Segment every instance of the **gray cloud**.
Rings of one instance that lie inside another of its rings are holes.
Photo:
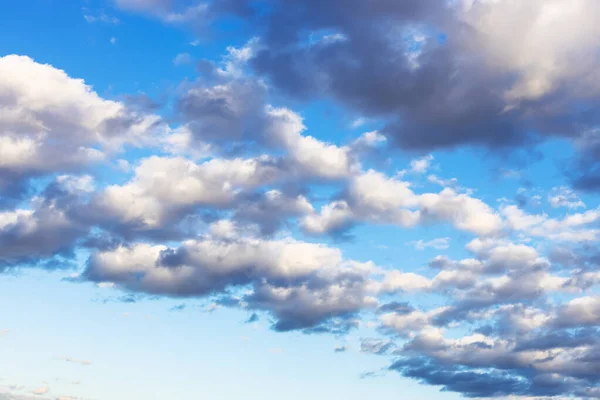
[[[296,98],[306,99],[330,97],[369,117],[380,117],[389,121],[383,133],[405,149],[426,150],[463,145],[481,145],[497,151],[508,150],[516,146],[530,146],[545,138],[558,136],[574,139],[574,143],[589,143],[581,149],[589,148],[599,115],[596,105],[600,92],[596,83],[597,59],[590,55],[597,51],[597,42],[591,39],[599,34],[593,22],[599,13],[594,1],[574,3],[535,1],[524,4],[509,2],[440,3],[435,1],[415,1],[395,2],[381,0],[367,4],[358,0],[322,3],[317,1],[268,0],[269,13],[251,12],[246,0],[213,3],[214,16],[233,13],[251,21],[260,21],[262,46],[250,62],[256,72],[268,78],[275,88]],[[584,189],[597,188],[597,157],[583,149],[580,162],[572,175],[577,186]],[[543,19],[550,7],[563,7],[565,12],[551,22]],[[567,59],[579,60],[576,66],[564,64]],[[569,107],[573,103],[582,104],[581,108]],[[542,60],[553,63],[551,69]],[[508,30],[506,20],[512,21]]]
[[[31,209],[18,209],[10,211],[0,212],[0,271],[10,267],[33,266],[40,266],[49,269],[72,267],[71,259],[73,258],[75,246],[79,240],[87,234],[90,228],[72,217],[70,207],[77,202],[77,194],[67,192],[65,187],[58,183],[54,183],[47,188],[43,197],[35,198]]]
[[[139,244],[129,247],[122,246],[109,250],[93,253],[83,277],[94,282],[111,282],[127,289],[139,292],[177,297],[198,297],[221,294],[226,298],[230,297],[229,290],[244,288],[251,290],[229,304],[252,310],[265,310],[277,319],[272,328],[282,331],[304,329],[315,331],[344,331],[355,325],[353,317],[363,309],[376,306],[376,301],[371,295],[367,270],[345,264],[338,250],[322,245],[286,240],[242,239],[234,235],[227,237],[209,237],[187,241],[177,248]]]

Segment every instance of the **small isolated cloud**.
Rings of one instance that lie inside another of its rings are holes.
[[[354,119],[350,124],[350,128],[355,129],[356,129],[366,124],[368,121],[366,118],[361,117]]]
[[[504,178],[508,179],[515,178],[513,179],[521,178],[523,174],[523,172],[519,170],[511,169],[501,169],[500,171],[500,175]]]
[[[582,208],[586,208],[585,204],[578,196],[574,191],[567,187],[563,186],[559,187],[554,187],[548,197],[548,201],[550,205],[554,208],[565,207],[571,209]]]
[[[437,238],[429,241],[425,241],[421,240],[408,242],[407,245],[411,245],[417,250],[422,251],[427,248],[431,248],[439,250],[448,249],[449,247],[450,239],[448,236],[443,238]]]
[[[186,304],[180,304],[175,306],[174,306],[169,310],[172,312],[182,311],[186,308]]]
[[[334,348],[334,352],[337,353],[346,352],[348,350],[346,345],[339,345]]]
[[[117,38],[115,37],[111,37],[110,39],[110,43],[113,45],[115,45],[117,42]]]
[[[283,352],[283,349],[279,348],[270,348],[268,351],[273,354],[279,354]]]
[[[255,313],[254,313],[244,322],[248,324],[259,322],[259,316]]]
[[[179,53],[181,54],[177,54],[173,60],[173,64],[176,66],[186,65],[191,63],[192,59],[190,54],[188,53]]]
[[[361,373],[359,376],[360,379],[366,379],[375,378],[383,376],[383,373],[380,371],[366,371],[368,372]]]
[[[123,159],[119,159],[116,164],[116,166],[119,170],[123,172],[127,172],[131,171],[131,165],[128,160]]]
[[[427,178],[430,183],[437,184],[443,187],[456,187],[458,183],[458,181],[456,178],[444,179],[437,176],[433,174],[432,174],[427,177]]]
[[[60,358],[61,360],[66,362],[71,363],[87,366],[91,365],[94,363],[92,361],[86,360],[82,360],[76,359],[69,357],[64,357],[64,356]]]
[[[411,161],[410,166],[411,171],[415,173],[424,173],[428,171],[429,170],[431,166],[431,162],[432,162],[434,158],[431,154],[424,157],[417,159]]]
[[[388,353],[396,347],[393,342],[387,339],[367,338],[361,338],[361,352],[379,355],[384,355]]]
[[[47,386],[41,386],[36,389],[32,390],[32,394],[40,396],[43,395],[47,394],[50,390],[51,389]]]
[[[99,11],[94,11],[83,8],[83,13],[84,11],[83,17],[87,23],[102,23],[111,24],[115,25],[120,23],[120,20],[116,17],[106,14],[103,10]]]

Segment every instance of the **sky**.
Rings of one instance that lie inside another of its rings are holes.
[[[0,305],[0,400],[262,399],[363,399],[368,398],[541,400],[600,399],[600,42],[600,3],[594,0],[205,0],[0,0]]]

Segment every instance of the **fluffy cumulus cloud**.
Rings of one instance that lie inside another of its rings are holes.
[[[276,318],[275,329],[280,330],[327,328],[333,322],[351,323],[352,317],[363,309],[376,306],[375,290],[369,277],[375,267],[343,259],[340,250],[323,245],[301,242],[291,239],[268,240],[238,236],[235,227],[224,228],[222,221],[212,230],[213,234],[199,239],[185,241],[177,248],[142,243],[130,246],[122,246],[93,254],[84,273],[86,278],[96,282],[111,282],[130,290],[176,297],[204,296],[218,294],[227,295],[229,290],[242,289],[240,294],[231,298],[241,306],[247,309],[266,311]]]
[[[248,322],[269,321],[273,330],[341,335],[360,328],[359,352],[389,359],[388,371],[471,398],[530,399],[600,398],[600,252],[600,207],[591,191],[600,187],[598,124],[600,92],[598,69],[599,6],[594,0],[466,0],[462,1],[264,0],[260,6],[248,1],[114,0],[112,12],[140,13],[156,22],[198,32],[221,18],[239,18],[246,44],[227,48],[219,60],[198,60],[196,77],[174,85],[164,109],[141,93],[118,100],[103,98],[81,79],[26,56],[10,55],[0,58],[0,274],[30,267],[78,269],[67,281],[92,283],[132,295],[207,300],[211,310],[229,306],[249,312]],[[511,164],[512,150],[546,141],[565,146],[565,175],[541,189],[521,166],[501,165],[513,181],[476,182],[485,172],[446,160],[481,150],[504,157],[491,159]],[[402,254],[393,258],[352,249],[352,232],[372,245]],[[44,386],[16,395],[0,392],[0,398],[46,398],[52,392]],[[503,190],[518,181],[522,186],[514,203]],[[178,65],[190,62],[192,50],[175,58]],[[62,357],[63,361],[90,367],[91,361]],[[249,29],[242,20],[251,20],[262,29]],[[339,345],[334,352],[354,351],[351,346]],[[332,109],[315,118],[324,104]],[[525,192],[533,196],[531,201],[520,201]],[[344,123],[331,123],[339,112]],[[185,313],[184,304],[172,308]]]
[[[479,199],[470,196],[464,193],[459,193],[447,187],[438,193],[414,193],[409,182],[386,176],[378,171],[370,170],[351,177],[345,198],[323,206],[320,212],[307,215],[302,221],[303,228],[310,233],[319,234],[336,232],[350,226],[354,222],[363,222],[392,224],[407,227],[423,224],[446,222],[451,224],[458,229],[482,235],[492,235],[498,233],[503,227],[502,219],[496,211]]]
[[[185,212],[201,206],[221,208],[231,205],[242,188],[253,188],[279,179],[281,171],[276,162],[268,157],[249,159],[215,159],[199,164],[184,158],[167,158],[154,156],[143,160],[135,170],[134,178],[123,185],[111,185],[107,187],[92,200],[91,208],[101,221],[109,223],[113,221],[130,229],[147,230],[162,228],[172,221],[182,217]]]
[[[592,354],[597,351],[598,301],[596,296],[576,297],[583,288],[566,277],[553,275],[550,262],[541,256],[531,247],[509,243],[475,240],[466,247],[477,257],[454,262],[444,257],[436,257],[429,265],[440,271],[428,282],[423,280],[423,290],[439,290],[452,300],[447,306],[422,310],[411,307],[385,309],[380,318],[384,329],[403,338],[401,346],[395,353],[398,357],[389,368],[417,380],[476,398],[511,396],[573,396],[592,399],[590,388],[598,386],[597,374],[590,372],[598,368],[597,359]],[[572,299],[561,305],[546,301],[555,293],[571,293]]]
[[[158,135],[162,126],[160,118],[154,115],[140,114],[127,108],[123,103],[102,98],[80,79],[71,78],[63,71],[49,65],[38,63],[26,56],[11,55],[0,58],[0,128],[0,192],[4,201],[20,197],[26,190],[26,182],[28,178],[47,175],[62,171],[74,171],[105,160],[108,152],[113,152],[125,144],[138,145],[149,142],[149,137]]]

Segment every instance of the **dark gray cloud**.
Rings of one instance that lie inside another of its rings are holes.
[[[71,217],[70,207],[78,201],[77,196],[66,192],[64,188],[55,182],[46,189],[42,196],[35,200],[32,209],[0,212],[0,272],[8,268],[28,266],[38,266],[48,269],[54,269],[71,268],[75,247],[80,240],[87,235],[90,228]]]
[[[553,28],[543,25],[540,31],[527,30],[534,21],[541,21],[547,3],[537,0],[523,5],[506,2],[475,2],[468,9],[433,1],[395,1],[382,0],[366,3],[359,0],[329,1],[268,0],[253,9],[246,0],[212,3],[213,17],[232,13],[255,23],[263,44],[251,61],[252,67],[278,90],[294,98],[307,99],[329,97],[369,117],[382,118],[389,122],[383,132],[402,148],[420,151],[464,145],[484,146],[496,152],[522,146],[530,147],[540,140],[556,136],[589,142],[590,133],[597,126],[600,116],[596,104],[600,93],[596,86],[585,83],[594,78],[597,60],[585,55],[598,49],[589,38],[598,34],[597,30],[581,32],[570,41],[549,39],[537,47],[526,47],[551,34]],[[597,156],[585,150],[571,178],[582,189],[593,189],[599,187]],[[559,19],[560,29],[574,29],[599,12],[594,2],[584,2],[570,9],[578,19]],[[542,58],[560,63],[567,55],[581,60],[577,73],[558,67],[550,73],[543,69]],[[512,18],[514,27],[511,32],[505,28],[505,18]],[[526,54],[527,62],[520,63],[518,54]]]
[[[598,368],[598,359],[593,356],[597,350],[597,340],[593,335],[582,341],[583,335],[576,342],[567,339],[564,344],[546,340],[540,346],[526,347],[536,339],[529,337],[523,340],[525,345],[516,347],[500,340],[492,345],[482,342],[457,343],[449,344],[444,342],[435,344],[424,338],[417,337],[402,348],[402,357],[389,367],[404,375],[435,386],[442,386],[443,390],[458,392],[467,397],[536,396],[555,396],[578,395],[582,387],[598,387],[599,381],[596,373],[591,372]],[[539,351],[548,355],[536,359],[529,351]],[[519,343],[520,339],[516,337],[512,339]]]
[[[275,190],[264,193],[252,193],[240,197],[238,201],[233,219],[241,223],[250,223],[258,225],[263,235],[272,235],[281,229],[281,227],[293,217],[299,217],[312,212],[312,207],[307,198],[297,190],[292,190],[287,193]]]
[[[548,332],[541,332],[536,335],[526,337],[521,339],[515,349],[515,351],[538,350],[547,350],[555,348],[574,348],[584,346],[596,345],[600,342],[598,328],[580,328],[570,331],[565,329]]]
[[[133,292],[174,297],[209,297],[213,295],[222,296],[218,304],[266,312],[274,318],[273,329],[280,331],[303,330],[308,333],[329,332],[336,334],[345,332],[357,326],[357,316],[361,311],[376,306],[375,301],[370,295],[368,273],[359,268],[343,267],[340,254],[337,250],[326,246],[288,240],[271,240],[230,237],[226,238],[206,236],[198,240],[188,240],[176,249],[158,245],[140,244],[132,246],[122,246],[95,252],[89,259],[83,278],[94,282],[110,282]],[[237,295],[238,290],[245,290],[245,294]],[[302,260],[297,258],[302,253]]]
[[[458,392],[467,397],[497,397],[511,395],[518,395],[533,394],[528,382],[510,374],[497,371],[479,372],[470,371],[437,364],[425,358],[414,358],[412,359],[400,360],[391,365],[390,369],[400,372],[404,376],[409,377],[430,385],[441,386],[444,391]]]
[[[175,15],[192,25],[234,16],[247,23],[241,33],[260,37],[260,45],[245,59],[258,76],[266,78],[276,91],[300,99],[330,98],[367,117],[380,118],[388,122],[382,132],[403,149],[421,151],[465,145],[483,146],[495,153],[505,153],[517,147],[530,147],[547,138],[567,137],[580,149],[580,155],[568,173],[577,188],[596,191],[600,185],[596,131],[600,116],[597,105],[600,93],[596,84],[597,59],[592,56],[599,48],[592,39],[600,33],[590,24],[599,11],[592,0],[569,5],[553,0],[552,4],[563,7],[570,16],[548,23],[544,20],[548,3],[538,0],[525,3],[489,2],[389,1],[336,0],[325,3],[314,0],[265,0],[257,3],[247,0],[225,0],[209,2],[200,14],[190,11],[204,7],[202,2],[167,2],[152,0],[120,0],[122,7],[163,16],[167,20]],[[261,128],[261,102],[266,92],[250,78],[216,90],[216,86],[198,86],[180,97],[178,108],[197,135],[218,138],[238,137]],[[224,78],[216,64],[206,60],[198,68],[207,76]],[[552,35],[556,30],[574,33],[557,38]],[[564,59],[578,60],[575,64],[564,65]],[[507,29],[506,19],[512,20],[512,29]],[[537,22],[538,29],[528,29]]]
[[[177,100],[176,107],[182,120],[198,140],[215,142],[224,146],[228,142],[255,139],[260,139],[264,128],[265,87],[251,79],[237,79],[226,81],[218,78],[216,84],[213,79],[212,84],[200,82],[185,91]]]

